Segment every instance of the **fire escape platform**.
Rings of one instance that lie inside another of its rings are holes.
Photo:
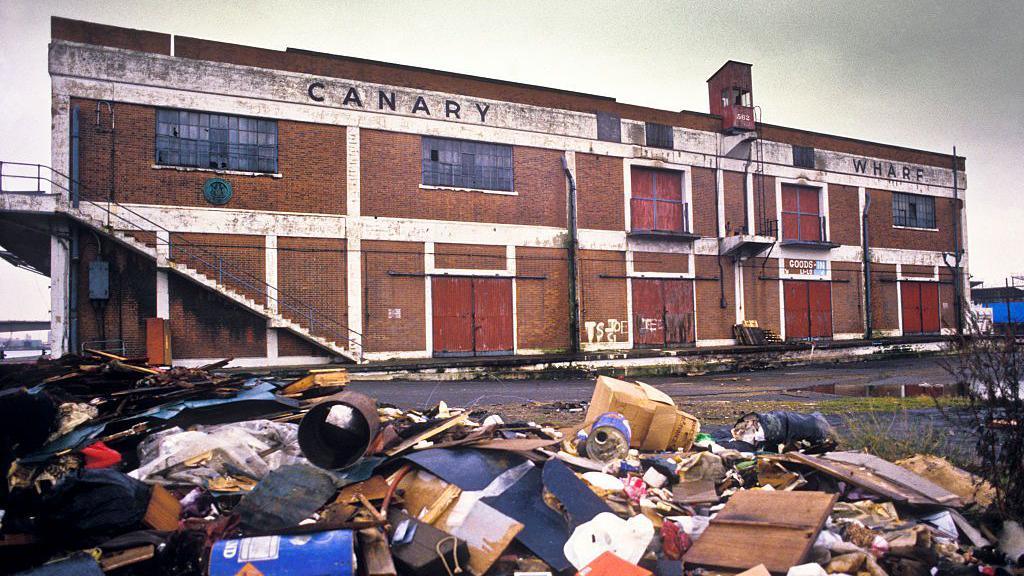
[[[776,243],[776,237],[768,236],[745,234],[740,234],[726,237],[720,240],[720,254],[724,256],[730,256],[734,258],[744,258],[757,255]]]

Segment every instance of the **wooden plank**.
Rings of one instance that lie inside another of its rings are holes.
[[[886,460],[870,454],[855,452],[833,452],[822,455],[826,459],[868,468],[877,475],[890,482],[913,491],[931,500],[936,504],[958,507],[962,505],[960,498],[955,494],[919,475]]]
[[[869,469],[837,461],[826,460],[822,458],[794,452],[779,455],[762,455],[761,458],[801,464],[812,468],[841,480],[897,502],[906,502],[912,504],[935,504],[931,499],[923,496],[914,491],[910,491],[875,474]]]
[[[358,531],[357,535],[362,552],[361,557],[366,576],[396,576],[397,572],[394,565],[387,539],[378,528],[367,528]]]
[[[386,455],[390,457],[405,451],[421,441],[426,440],[439,434],[457,425],[464,423],[469,418],[469,411],[460,414],[431,429],[425,431],[415,436],[404,441],[390,450],[386,451]]]
[[[150,500],[143,521],[148,526],[153,529],[163,531],[175,531],[178,527],[181,510],[181,505],[175,496],[160,485],[153,485]]]
[[[100,560],[100,566],[103,572],[107,572],[154,558],[155,552],[155,546],[150,544],[139,546],[104,555]]]
[[[729,570],[744,570],[762,563],[772,574],[785,574],[790,567],[802,563],[831,511],[838,496],[821,492],[788,492],[747,490],[735,493],[719,514],[712,521],[702,536],[683,557],[687,565]]]

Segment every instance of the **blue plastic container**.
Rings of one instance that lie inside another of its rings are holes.
[[[336,530],[308,534],[252,537],[218,541],[213,545],[209,565],[209,576],[235,576],[239,574],[256,574],[252,567],[265,576],[352,576],[356,569],[353,532],[349,530]],[[251,564],[251,568],[244,572],[247,564]]]

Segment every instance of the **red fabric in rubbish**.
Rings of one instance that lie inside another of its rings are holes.
[[[85,468],[92,469],[108,468],[122,462],[122,457],[118,452],[108,447],[102,442],[96,442],[82,449],[85,460]]]

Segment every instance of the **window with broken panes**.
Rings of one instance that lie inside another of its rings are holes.
[[[935,208],[935,197],[902,193],[893,193],[893,225],[899,226],[936,229]]]
[[[160,165],[271,173],[278,172],[278,134],[276,121],[248,117],[179,110],[164,110],[157,110],[156,163]]]
[[[422,185],[504,191],[513,191],[512,147],[507,145],[428,137],[422,137]]]
[[[814,157],[815,149],[812,147],[799,146],[795,145],[792,147],[793,159],[793,167],[815,168],[815,164]]]

